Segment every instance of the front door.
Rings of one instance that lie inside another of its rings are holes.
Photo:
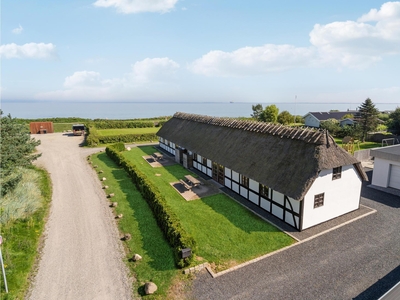
[[[218,164],[214,162],[213,161],[212,170],[212,176],[215,181],[222,185],[224,185],[224,166]]]

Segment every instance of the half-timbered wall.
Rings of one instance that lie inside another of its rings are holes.
[[[224,170],[224,185],[238,194],[270,213],[299,230],[300,230],[300,218],[301,202],[293,199],[258,183],[258,182],[246,177],[235,171],[225,167]],[[212,178],[212,161],[199,155],[200,154],[193,153],[193,167]]]
[[[165,139],[161,137],[159,139],[159,144],[161,148],[170,153],[174,155],[175,155],[176,151],[175,149],[176,147],[175,143],[172,142]]]

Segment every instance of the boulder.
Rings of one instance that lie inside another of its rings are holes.
[[[118,214],[117,217],[119,219],[121,219],[123,216],[123,214]]]
[[[146,282],[145,285],[145,293],[146,295],[153,294],[155,291],[156,293],[157,288],[156,284],[152,282]]]
[[[114,193],[111,193],[106,197],[110,198],[114,197]]]
[[[123,238],[125,241],[129,241],[131,238],[131,234],[130,233],[126,233]]]
[[[129,147],[127,147],[126,150],[129,151],[132,149]]]
[[[105,189],[108,189],[108,186],[106,185],[101,188]]]
[[[142,259],[142,258],[139,254],[135,254],[132,258],[133,261],[138,261]]]
[[[101,181],[105,181],[106,179],[104,176],[101,180]]]
[[[118,203],[116,202],[114,202],[110,205],[113,207],[117,207]]]

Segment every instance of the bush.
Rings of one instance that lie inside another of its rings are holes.
[[[191,248],[194,255],[196,249],[196,243],[193,237],[188,234],[183,228],[179,219],[171,209],[157,187],[147,179],[145,175],[133,164],[124,158],[119,152],[114,145],[106,148],[107,155],[119,165],[122,166],[131,178],[133,182],[141,193],[143,197],[149,205],[166,239],[174,250],[175,263],[181,268],[190,265],[194,256],[193,254],[190,258],[182,259],[181,256],[181,250],[187,248]]]
[[[116,150],[116,151],[120,152],[125,151],[125,147],[124,143],[121,142],[117,143],[113,145],[110,146]]]
[[[98,129],[112,129],[131,128],[136,128],[155,127],[154,122],[150,121],[122,121],[108,120],[105,120],[101,121],[97,121],[92,125]]]

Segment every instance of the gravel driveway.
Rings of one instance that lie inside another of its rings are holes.
[[[45,232],[45,241],[41,256],[38,271],[27,299],[131,299],[132,291],[132,282],[129,277],[127,268],[123,262],[124,253],[117,228],[100,183],[95,172],[91,168],[85,160],[88,155],[99,150],[78,147],[84,137],[56,133],[41,135],[31,135],[42,142],[38,149],[43,156],[37,161],[37,165],[44,167],[50,174],[53,186],[53,193],[51,209]]]

